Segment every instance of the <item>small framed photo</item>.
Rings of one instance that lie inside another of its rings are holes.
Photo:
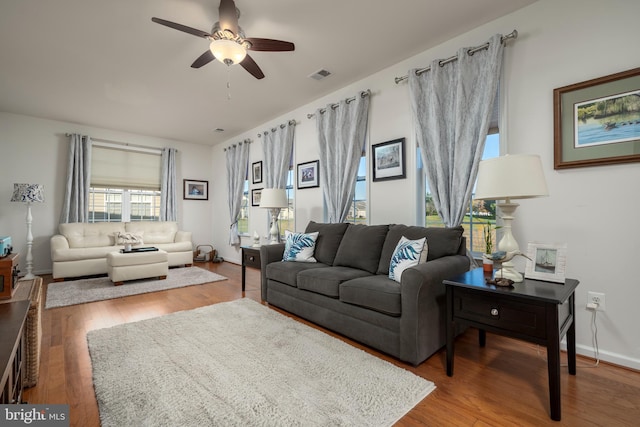
[[[526,278],[552,282],[565,283],[566,258],[567,244],[553,244],[535,243],[529,242],[527,254],[529,258],[526,263],[525,274]]]
[[[183,199],[188,200],[208,200],[208,181],[183,179],[184,186],[183,193]]]
[[[405,138],[398,139],[372,145],[372,155],[373,181],[379,181],[401,179],[406,178],[405,151]]]
[[[297,188],[300,189],[319,187],[319,160],[303,163],[297,165]]]
[[[251,206],[259,206],[261,201],[261,193],[263,189],[261,188],[259,189],[253,189],[251,193]]]
[[[253,184],[262,183],[263,179],[262,178],[262,161],[260,161],[252,163],[252,182]]]

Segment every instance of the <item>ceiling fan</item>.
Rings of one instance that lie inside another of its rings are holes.
[[[239,64],[257,79],[261,79],[265,77],[263,72],[254,60],[247,54],[247,50],[276,52],[281,51],[292,51],[296,48],[292,42],[261,38],[247,38],[238,23],[240,12],[236,7],[234,0],[221,0],[219,7],[219,21],[215,23],[210,33],[180,24],[155,17],[151,18],[153,22],[206,39],[211,41],[210,48],[193,62],[191,68],[199,68],[216,59],[227,65]]]

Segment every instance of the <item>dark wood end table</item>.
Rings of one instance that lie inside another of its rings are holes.
[[[486,340],[486,331],[539,344],[547,347],[547,353],[551,419],[559,421],[561,416],[560,369],[560,340],[566,333],[569,375],[576,375],[575,320],[575,299],[574,292],[580,281],[573,279],[566,279],[564,284],[527,279],[510,287],[502,287],[486,284],[486,275],[481,267],[442,282],[446,287],[446,309],[447,313],[446,332],[446,368],[448,377],[453,375],[455,329],[457,324],[470,326],[478,328],[480,346],[484,347]]]
[[[241,247],[242,253],[242,291],[245,292],[246,268],[247,266],[252,268],[261,269],[260,247],[246,246]]]

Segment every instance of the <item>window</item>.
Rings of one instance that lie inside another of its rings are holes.
[[[287,183],[285,188],[289,207],[281,209],[279,219],[279,223],[281,235],[284,237],[285,230],[289,230],[291,232],[295,232],[295,208],[294,201],[295,193],[294,189],[296,177],[296,174],[292,165],[290,165],[287,177]]]
[[[238,223],[238,231],[239,235],[244,236],[249,236],[249,223],[248,225],[250,200],[249,184],[248,173],[247,174],[244,183],[242,200],[241,205]]]
[[[161,157],[159,151],[154,149],[137,148],[133,149],[110,143],[94,142],[92,147],[91,166],[91,183],[89,191],[89,222],[123,222],[148,220],[153,221],[159,221],[160,215],[160,196]]]
[[[367,208],[366,185],[366,172],[367,170],[366,155],[363,151],[359,164],[355,188],[354,198],[350,207],[349,210],[346,221],[355,224],[367,224]]]
[[[496,215],[496,202],[487,200],[473,200],[473,194],[470,202],[469,207],[462,224],[467,242],[467,248],[472,252],[483,252],[484,245],[483,226],[489,223],[495,227]],[[432,227],[444,227],[442,220],[439,216],[434,206],[428,183],[425,183],[425,226]],[[499,156],[499,133],[494,133],[487,136],[482,158],[482,160]],[[494,244],[497,241],[495,228],[492,227],[492,232]]]

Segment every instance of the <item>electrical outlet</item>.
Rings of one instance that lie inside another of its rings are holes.
[[[588,294],[587,304],[597,304],[596,311],[606,311],[606,303],[605,294],[603,293],[593,292],[589,291]]]

